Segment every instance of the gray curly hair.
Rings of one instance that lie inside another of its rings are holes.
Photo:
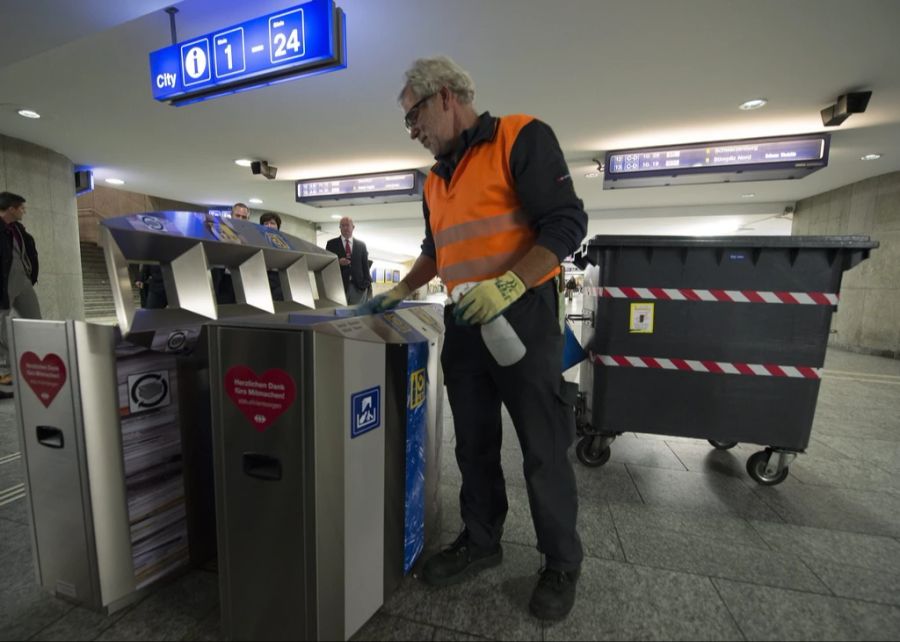
[[[437,93],[442,87],[446,87],[457,96],[461,104],[469,104],[473,102],[475,94],[474,83],[470,75],[451,59],[446,56],[438,56],[431,58],[422,58],[415,61],[410,69],[406,71],[405,76],[406,83],[398,98],[399,103],[404,93],[408,87],[417,98],[422,98]]]

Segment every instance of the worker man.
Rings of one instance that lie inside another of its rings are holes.
[[[453,544],[426,561],[422,575],[429,585],[449,585],[502,562],[501,536],[508,506],[501,460],[501,402],[509,409],[522,449],[529,500],[540,552],[546,560],[530,601],[530,612],[544,620],[563,619],[573,607],[583,551],[576,529],[577,493],[575,477],[567,452],[574,438],[574,407],[561,399],[563,339],[557,278],[562,259],[575,251],[586,234],[587,216],[576,194],[563,154],[550,127],[532,116],[478,114],[473,106],[474,86],[471,77],[448,57],[417,60],[406,73],[406,82],[399,97],[407,131],[433,154],[436,161],[425,183],[423,205],[426,231],[421,254],[400,285],[372,300],[367,307],[376,312],[395,307],[407,294],[439,275],[456,303],[445,308],[446,331],[442,362],[456,437],[456,455],[462,478],[460,505],[465,528]],[[500,366],[487,349],[479,327],[503,314],[526,348],[525,356],[512,365]]]

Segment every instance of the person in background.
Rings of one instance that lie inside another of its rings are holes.
[[[353,305],[363,303],[367,300],[371,279],[367,249],[365,243],[352,237],[355,226],[351,218],[343,217],[340,221],[341,236],[329,240],[325,248],[338,256],[344,288],[348,305]]]
[[[566,283],[566,296],[567,300],[572,301],[575,292],[577,288],[577,283],[575,277],[571,276]]]
[[[278,301],[283,300],[283,293],[279,274],[277,270],[267,270],[267,275],[273,300]],[[278,214],[270,212],[265,212],[260,217],[260,224],[273,229],[280,230],[282,221]]]
[[[140,270],[140,278],[134,283],[141,290],[141,304],[143,308],[152,309],[161,309],[167,307],[167,297],[161,268],[159,265],[147,264],[142,264]]]
[[[231,214],[232,218],[242,220],[249,220],[250,216],[249,209],[247,205],[240,202],[233,204]]]
[[[365,307],[375,312],[391,308],[438,274],[457,303],[445,307],[445,340],[441,358],[456,437],[456,457],[461,473],[460,509],[464,528],[454,543],[425,562],[422,575],[426,583],[441,586],[456,583],[502,561],[501,539],[508,506],[501,460],[501,402],[511,415],[524,457],[524,472],[538,549],[546,558],[528,607],[536,617],[550,621],[566,617],[573,606],[584,551],[576,529],[578,502],[574,472],[567,454],[575,435],[574,400],[565,399],[562,376],[563,336],[560,291],[557,281],[562,260],[576,250],[586,234],[587,219],[555,135],[548,125],[529,115],[494,116],[474,110],[474,86],[470,75],[447,57],[417,60],[406,73],[406,82],[399,97],[407,133],[431,152],[436,160],[425,182],[423,205],[425,233],[421,254],[406,277],[393,289],[376,297]],[[523,358],[511,365],[500,367],[486,347],[480,326],[503,314],[527,349]],[[468,288],[461,297],[455,289],[465,284]]]
[[[26,198],[3,190],[0,194],[0,385],[8,385],[12,383],[12,377],[10,371],[7,331],[7,321],[13,307],[21,318],[34,319],[41,319],[41,309],[34,287],[38,280],[39,264],[35,241],[21,222],[26,213]],[[0,396],[7,398],[12,394],[4,391]]]
[[[267,212],[260,215],[260,224],[275,229],[280,230],[282,222],[280,217],[277,213]]]
[[[236,303],[236,299],[230,270],[223,268],[212,268],[212,275],[214,290],[218,305]],[[232,205],[231,216],[233,219],[244,220],[249,220],[250,216],[248,205],[239,202]]]

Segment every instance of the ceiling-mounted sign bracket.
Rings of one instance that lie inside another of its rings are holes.
[[[345,68],[347,64],[345,15],[331,0],[309,0],[302,4],[237,24],[155,51],[150,54],[151,87],[154,99],[178,106]],[[174,40],[174,13],[170,13]]]
[[[177,35],[175,15],[180,10],[172,5],[164,10],[169,16],[171,36],[172,44],[175,45],[177,44]]]

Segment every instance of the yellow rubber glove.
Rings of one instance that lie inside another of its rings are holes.
[[[357,312],[357,316],[383,312],[394,308],[412,292],[405,282],[401,281],[399,284],[387,292],[379,295],[358,307]]]
[[[508,307],[525,293],[527,289],[522,280],[513,271],[508,271],[504,274],[495,278],[482,281],[463,296],[455,308],[454,315],[457,322],[464,325],[478,325],[488,323],[498,316]]]

